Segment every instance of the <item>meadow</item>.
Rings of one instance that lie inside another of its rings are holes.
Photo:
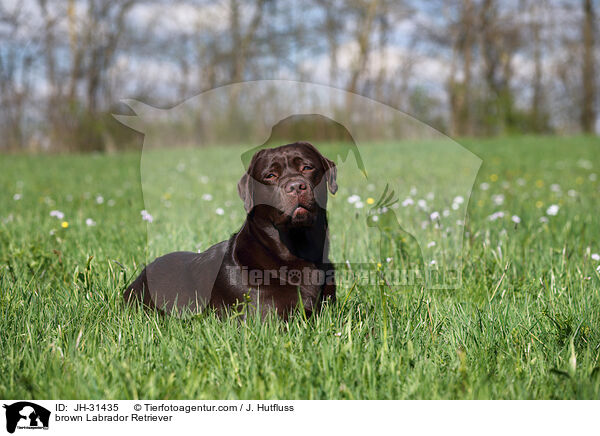
[[[269,317],[264,323],[252,316],[243,321],[235,314],[222,320],[209,312],[186,318],[167,317],[123,305],[121,292],[146,261],[170,249],[203,250],[229,236],[241,226],[245,214],[235,188],[241,171],[223,164],[238,158],[244,147],[216,148],[202,151],[202,172],[198,172],[184,150],[161,159],[169,175],[193,176],[202,188],[182,195],[177,186],[154,193],[141,188],[140,153],[35,156],[2,155],[0,167],[0,398],[34,399],[454,399],[599,399],[600,391],[600,138],[587,137],[529,137],[462,140],[461,144],[483,159],[471,196],[463,199],[469,213],[462,242],[462,286],[458,289],[428,289],[421,284],[395,286],[382,281],[367,287],[340,274],[337,304],[328,306],[316,317],[307,319],[297,313],[287,322]],[[383,276],[399,262],[415,256],[414,241],[397,242],[389,259],[378,258],[378,232],[360,227],[386,181],[366,182],[349,170],[339,174],[340,191],[329,203],[333,260],[341,264],[348,259],[378,263]],[[398,166],[389,160],[390,144],[373,144],[360,148],[366,162],[393,172]],[[401,194],[397,214],[413,217],[426,193],[408,190]],[[174,226],[169,218],[186,209],[186,226]]]

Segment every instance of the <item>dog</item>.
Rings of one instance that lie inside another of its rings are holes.
[[[263,318],[272,312],[285,319],[299,306],[309,316],[319,311],[324,301],[335,302],[335,270],[328,258],[329,245],[326,209],[328,193],[335,194],[337,190],[337,171],[335,163],[322,155],[313,145],[307,142],[296,142],[276,147],[259,150],[253,155],[247,170],[238,183],[238,191],[247,213],[245,221],[240,230],[228,240],[217,244],[202,253],[186,252],[174,252],[158,258],[148,265],[124,292],[125,302],[142,302],[147,307],[166,313],[188,309],[195,313],[209,307],[221,314],[230,310],[239,310],[245,303],[258,310]]]

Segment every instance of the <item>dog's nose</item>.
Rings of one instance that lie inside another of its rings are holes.
[[[297,194],[307,189],[307,186],[305,182],[299,181],[289,181],[285,186],[285,192],[288,194]]]

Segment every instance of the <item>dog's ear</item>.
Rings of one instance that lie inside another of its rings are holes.
[[[338,190],[337,179],[337,168],[334,162],[327,158],[321,155],[322,164],[325,170],[325,175],[327,182],[328,187],[331,194],[335,194]]]
[[[244,207],[247,213],[249,213],[253,206],[253,178],[246,172],[241,178],[238,184],[238,193],[244,204]]]
[[[254,206],[254,188],[256,182],[252,175],[254,173],[254,169],[259,156],[264,153],[264,149],[262,149],[254,153],[248,165],[247,171],[243,175],[238,183],[238,193],[240,197],[244,203],[244,207],[247,213],[251,213],[250,212]]]

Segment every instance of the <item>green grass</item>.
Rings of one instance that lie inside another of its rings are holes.
[[[183,150],[168,155],[176,162],[185,162],[182,172],[202,177],[212,201],[201,200],[202,191],[181,199],[177,183],[168,192],[146,193],[156,219],[147,229],[152,243],[146,249],[146,224],[139,215],[144,206],[140,183],[139,154],[51,156],[2,156],[0,166],[0,398],[162,398],[411,399],[448,398],[507,399],[600,398],[600,274],[591,254],[600,252],[600,175],[600,141],[596,138],[523,137],[464,141],[464,145],[484,159],[468,208],[470,218],[464,240],[463,288],[455,290],[427,290],[419,286],[355,286],[346,278],[338,284],[338,303],[308,322],[298,315],[286,323],[273,318],[262,323],[251,317],[243,322],[235,316],[222,320],[209,313],[188,319],[166,318],[122,305],[121,290],[147,260],[169,248],[200,250],[226,238],[242,224],[243,210],[236,191],[239,167],[223,173],[220,164],[239,158],[240,148],[206,150],[201,164],[211,163],[204,174],[196,173]],[[333,260],[377,261],[377,229],[363,230],[366,209],[357,212],[345,201],[350,194],[376,198],[385,181],[372,187],[349,170],[340,176],[340,191],[330,203]],[[394,170],[389,143],[361,148],[367,164]],[[184,204],[196,219],[180,229],[173,225],[161,211],[171,205],[178,212]],[[539,221],[552,203],[561,208],[546,224]],[[382,267],[384,272],[402,257],[415,257],[410,249]],[[67,229],[49,212],[54,209],[64,212]],[[493,221],[487,218],[499,210],[507,216]],[[503,204],[495,205],[492,195],[504,194]],[[522,218],[518,226],[511,222],[511,214]],[[87,227],[85,219],[92,218],[97,226]],[[163,176],[177,173],[172,165]],[[224,215],[215,214],[216,207],[223,207]]]

